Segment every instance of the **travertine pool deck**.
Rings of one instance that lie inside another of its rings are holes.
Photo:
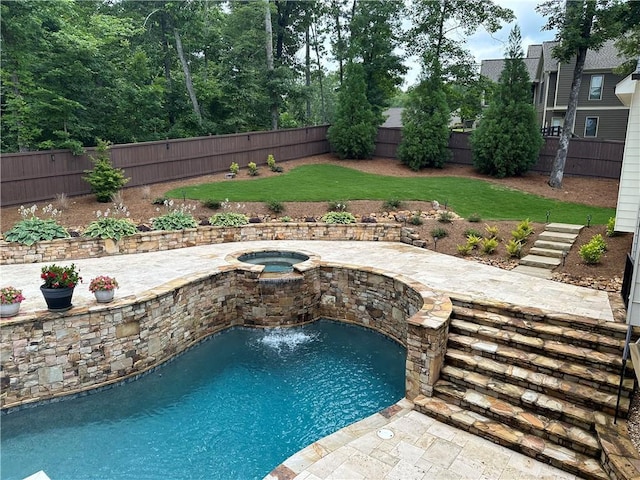
[[[80,260],[75,261],[85,282],[76,287],[73,299],[74,306],[96,306],[93,294],[87,289],[90,279],[99,275],[115,276],[121,286],[115,296],[137,295],[182,277],[214,270],[229,263],[224,259],[231,253],[273,249],[300,251],[318,256],[320,261],[377,268],[393,274],[401,274],[450,296],[513,304],[550,312],[571,314],[608,321],[614,321],[607,293],[533,277],[399,243],[375,242],[317,241],[259,241],[219,244],[140,254],[120,255]],[[287,460],[280,475],[272,478],[305,480],[328,479],[519,479],[572,479],[576,477],[454,428],[411,410],[410,403],[405,400],[389,411],[377,414],[318,441]],[[22,304],[21,314],[47,309],[39,289],[41,266],[54,262],[0,266],[1,283],[22,289],[26,299]],[[393,431],[394,437],[389,440],[380,439],[375,432],[383,427]],[[65,266],[73,262],[55,262]]]
[[[139,254],[120,255],[78,260],[74,262],[78,267],[85,282],[76,287],[73,299],[74,307],[95,305],[95,299],[87,287],[91,278],[100,275],[116,276],[121,288],[116,291],[116,296],[135,295],[184,276],[209,271],[228,264],[225,257],[231,253],[255,250],[277,249],[309,252],[319,256],[321,261],[373,267],[406,276],[445,294],[489,301],[503,302],[550,312],[572,314],[613,322],[613,316],[606,292],[551,281],[504,270],[400,243],[380,242],[318,241],[259,241],[218,244]],[[39,288],[41,267],[54,262],[41,263],[0,266],[2,285],[12,285],[22,290],[27,299],[22,303],[21,313],[47,309]],[[63,261],[55,263],[66,265],[73,262]]]

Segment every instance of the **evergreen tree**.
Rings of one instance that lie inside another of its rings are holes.
[[[367,99],[363,68],[361,64],[349,63],[345,71],[345,77],[339,94],[337,111],[335,120],[332,126],[328,129],[327,136],[332,148],[340,158],[362,159],[371,157],[375,149],[375,139],[377,132],[376,117],[370,104]]]
[[[408,104],[402,113],[403,129],[401,142],[398,148],[398,156],[402,162],[415,171],[425,167],[432,167],[441,168],[450,157],[448,146],[450,132],[448,126],[450,115],[443,84],[437,70],[436,74],[420,82],[409,94]]]
[[[482,172],[499,178],[524,174],[536,163],[543,142],[532,102],[531,82],[523,58],[520,31],[517,25],[510,33],[506,59],[495,93],[478,127],[471,135],[471,144],[474,165]]]

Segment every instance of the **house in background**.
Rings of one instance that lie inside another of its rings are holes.
[[[615,230],[621,232],[633,232],[634,236],[632,244],[632,249],[628,257],[622,290],[622,295],[627,305],[627,323],[634,325],[640,325],[640,58],[636,71],[617,84],[615,91],[618,98],[629,107],[629,118],[623,156],[623,161],[620,181],[616,214]]]
[[[582,138],[592,138],[602,140],[625,140],[629,111],[629,107],[621,102],[615,93],[616,86],[624,77],[613,73],[613,69],[622,64],[626,59],[619,57],[613,41],[604,44],[600,50],[587,52],[579,97],[576,117],[572,131],[575,136]],[[557,42],[543,42],[543,44],[530,46],[524,59],[532,86],[532,102],[536,109],[539,123],[545,135],[559,135],[565,116],[572,81],[575,59],[568,63],[562,63],[553,57],[552,51]],[[497,83],[504,64],[504,59],[482,61],[480,73]]]

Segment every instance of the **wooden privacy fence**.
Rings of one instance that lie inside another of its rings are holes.
[[[273,155],[276,161],[284,161],[326,153],[330,150],[326,135],[328,125],[306,128],[171,140],[132,144],[114,145],[110,148],[110,156],[114,166],[125,170],[125,176],[131,178],[126,187],[143,185],[227,171],[232,162],[238,163],[240,167],[246,167],[249,162],[254,162],[258,165],[265,165],[269,154]],[[69,150],[60,150],[3,154],[0,161],[0,202],[3,206],[30,203],[54,198],[58,194],[64,193],[69,196],[81,195],[90,193],[90,185],[81,178],[86,175],[84,171],[93,168],[90,156],[95,154],[95,149],[89,148],[83,156],[73,156]]]
[[[616,179],[620,178],[624,146],[624,141],[606,141],[582,139],[575,138],[570,141],[569,150],[564,171],[565,175],[583,176]],[[375,155],[384,157],[397,158],[397,147],[401,139],[401,128],[380,128],[377,135]],[[470,133],[452,132],[449,141],[449,148],[452,152],[452,157],[449,163],[468,165],[473,165],[469,141]],[[538,160],[531,171],[549,174],[558,146],[558,137],[545,137],[545,141]]]
[[[114,166],[125,169],[125,176],[131,178],[127,186],[137,186],[227,171],[233,161],[241,167],[246,167],[250,161],[263,166],[271,153],[278,162],[331,152],[326,137],[328,125],[306,128],[160,141],[111,146],[110,155]],[[53,199],[58,194],[64,193],[69,196],[88,194],[90,190],[88,183],[82,179],[84,172],[93,166],[89,156],[94,154],[94,149],[87,149],[87,153],[81,156],[74,156],[67,150],[46,151],[5,154],[0,157],[0,204],[4,206],[30,203]],[[587,176],[618,179],[621,171],[624,142],[571,139],[565,171],[567,175]],[[402,131],[398,128],[379,128],[374,156],[395,158]],[[453,155],[450,163],[472,165],[472,160],[468,133],[452,132],[449,143]],[[547,137],[538,161],[532,170],[549,174],[557,146],[558,138]]]

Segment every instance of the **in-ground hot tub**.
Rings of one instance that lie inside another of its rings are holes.
[[[237,260],[241,262],[265,266],[263,272],[268,273],[285,273],[293,271],[293,265],[309,260],[310,256],[297,252],[272,250],[274,251],[263,251],[246,253],[239,256]]]

